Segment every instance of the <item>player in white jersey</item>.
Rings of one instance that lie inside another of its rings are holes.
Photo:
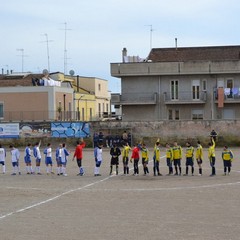
[[[44,149],[45,158],[46,170],[47,174],[49,174],[49,165],[50,167],[50,171],[53,175],[54,173],[52,169],[53,164],[52,163],[52,150],[51,145],[49,142],[47,145],[47,148]]]
[[[102,158],[102,150],[103,144],[100,142],[96,148],[94,150],[95,163],[94,176],[101,176],[100,171],[99,172],[101,164],[103,159]]]
[[[63,149],[62,144],[59,144],[59,146],[56,150],[56,154],[57,170],[57,175],[61,175],[63,174],[62,169],[62,163]]]
[[[31,144],[29,142],[27,146],[25,149],[25,154],[24,158],[26,166],[26,170],[27,174],[33,174],[33,171],[31,161],[32,152],[31,148]]]
[[[38,142],[37,142],[34,147],[33,150],[33,156],[35,157],[36,161],[35,173],[39,175],[41,175],[40,169],[41,159],[41,153],[39,147],[40,149],[41,142],[42,141]]]
[[[13,147],[13,145],[10,145],[11,157],[12,164],[13,168],[13,172],[12,175],[16,175],[17,170],[20,176],[20,173],[21,175],[19,163],[20,157],[20,153],[18,149]]]
[[[4,148],[3,149],[2,144],[0,144],[0,163],[2,166],[2,172],[4,175],[6,171],[5,160],[6,156],[6,152]]]
[[[63,150],[62,159],[61,164],[62,162],[62,172],[64,176],[67,176],[66,172],[67,158],[70,154],[68,150],[66,148],[66,144],[64,143],[62,144]]]

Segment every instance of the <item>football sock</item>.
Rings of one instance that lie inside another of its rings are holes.
[[[188,167],[186,167],[186,175],[188,175]]]
[[[192,176],[194,173],[194,167],[192,165]]]
[[[4,165],[3,164],[2,169],[3,173],[7,172],[6,171],[6,166]]]

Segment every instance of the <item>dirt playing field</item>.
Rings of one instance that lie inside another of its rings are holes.
[[[163,176],[153,177],[152,172],[152,162],[149,162],[150,176],[143,176],[142,166],[140,166],[140,176],[132,176],[132,170],[130,176],[122,176],[122,172],[118,176],[109,176],[109,164],[110,160],[109,149],[104,149],[104,161],[100,171],[103,176],[93,177],[94,164],[93,149],[85,149],[83,164],[87,173],[83,177],[77,176],[78,171],[76,162],[69,161],[67,169],[68,176],[46,175],[43,161],[41,168],[43,175],[27,175],[22,160],[21,165],[22,175],[11,176],[10,154],[7,152],[7,174],[0,174],[0,240],[43,240],[79,240],[84,239],[91,240],[95,239],[102,240],[130,240],[134,239],[141,240],[163,240],[167,239],[192,240],[240,240],[240,218],[239,214],[240,204],[240,166],[239,159],[240,153],[239,149],[233,149],[235,158],[230,176],[223,176],[223,166],[221,158],[221,149],[217,149],[217,176],[209,177],[211,172],[207,158],[207,149],[204,150],[203,176],[198,176],[198,168],[195,163],[195,176],[166,176],[167,170],[164,154],[164,148],[161,154],[161,171]],[[183,159],[183,172],[185,172],[184,161]],[[119,169],[122,171],[122,162]]]

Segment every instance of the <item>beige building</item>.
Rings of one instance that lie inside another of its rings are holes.
[[[25,73],[27,74],[22,74],[0,75],[0,117],[1,121],[34,121],[57,120],[71,120],[73,117],[72,113],[73,105],[73,90],[70,85],[66,82],[62,87],[60,82],[53,81],[51,82],[52,86],[46,85],[44,86],[40,81],[44,75],[40,74],[35,74]]]
[[[95,96],[95,116],[93,120],[96,120],[101,119],[104,117],[108,117],[111,113],[110,98],[110,94],[108,90],[108,81],[103,79],[92,77],[84,77],[80,76],[79,79],[81,88],[86,89]],[[85,100],[85,104],[90,104],[90,101]],[[84,96],[82,100],[84,100]]]

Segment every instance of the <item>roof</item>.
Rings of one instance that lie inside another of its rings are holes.
[[[198,47],[193,47],[171,48],[153,48],[150,53],[147,60],[151,60],[153,62],[163,62],[186,61],[213,61],[240,60],[240,45],[235,45],[237,46],[220,46]]]

